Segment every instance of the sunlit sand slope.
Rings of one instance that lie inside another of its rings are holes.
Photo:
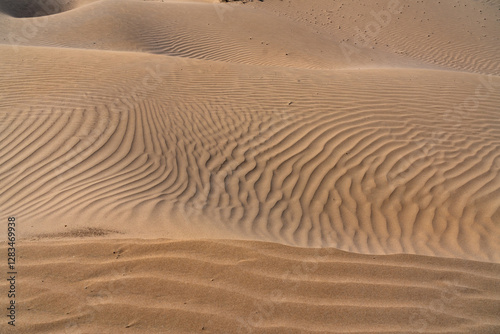
[[[500,79],[495,76],[435,70],[377,69],[332,71],[274,68],[129,53],[24,47],[2,47],[0,92],[1,121],[0,164],[2,215],[17,215],[24,220],[23,232],[28,235],[61,232],[68,228],[85,226],[102,227],[131,235],[151,237],[195,237],[257,239],[303,246],[331,246],[362,253],[413,253],[499,261],[500,169]]]

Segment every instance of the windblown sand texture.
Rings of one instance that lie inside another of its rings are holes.
[[[9,215],[17,218],[19,274],[18,323],[15,330],[0,322],[0,332],[42,333],[500,333],[500,2],[496,0],[383,0],[379,1],[297,0],[268,0],[251,2],[103,0],[0,0],[0,221],[3,227]],[[7,282],[0,283],[0,305],[6,304]],[[5,228],[0,231],[2,253],[7,249]]]

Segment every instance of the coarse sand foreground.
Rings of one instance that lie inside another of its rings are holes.
[[[22,289],[18,302],[19,325],[15,329],[20,333],[329,333],[498,333],[500,326],[498,311],[500,307],[500,265],[465,260],[409,255],[372,256],[349,253],[333,249],[294,248],[273,243],[221,240],[148,241],[101,239],[91,240],[59,239],[19,242],[20,263],[18,284]],[[8,282],[2,281],[0,288],[5,291]],[[7,330],[3,322],[0,328]]]

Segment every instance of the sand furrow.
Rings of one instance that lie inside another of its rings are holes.
[[[19,282],[29,294],[22,294],[19,300],[19,309],[25,316],[19,332],[86,332],[90,327],[94,331],[115,331],[125,327],[139,333],[147,327],[151,331],[197,331],[203,328],[208,331],[270,333],[277,331],[312,333],[343,333],[348,325],[350,332],[398,332],[412,333],[424,330],[429,333],[462,332],[492,333],[500,327],[496,313],[500,300],[497,290],[500,279],[498,265],[464,260],[450,260],[411,255],[387,256],[358,255],[331,249],[312,249],[292,248],[269,243],[226,241],[164,241],[108,240],[69,240],[19,243],[22,254],[18,269],[23,273]],[[408,272],[409,262],[426,265]],[[65,299],[65,312],[61,313],[55,304]],[[319,325],[315,320],[318,314],[326,320]],[[41,311],[46,314],[43,321],[37,320]],[[389,320],[382,323],[378,320],[382,314]],[[78,261],[90,256],[92,261]],[[440,274],[430,268],[444,270]],[[132,301],[130,295],[141,296]],[[234,252],[235,247],[244,252]]]

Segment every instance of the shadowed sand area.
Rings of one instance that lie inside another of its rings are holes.
[[[195,333],[497,333],[500,329],[500,7],[497,1],[450,0],[444,1],[345,1],[267,0],[260,2],[94,0],[0,1],[0,221],[16,216],[19,281],[17,332],[76,333]],[[7,252],[7,229],[0,231],[2,249]],[[0,322],[0,332],[14,330]],[[9,302],[1,292],[1,306]]]

